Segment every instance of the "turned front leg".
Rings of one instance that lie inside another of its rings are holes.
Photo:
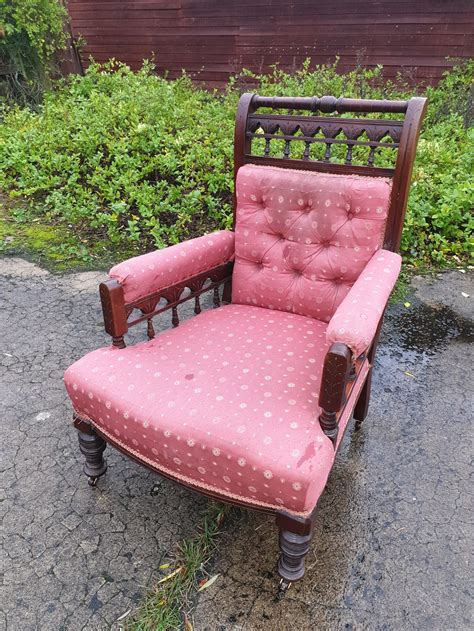
[[[313,531],[313,524],[315,516],[315,510],[313,514],[310,518],[302,518],[294,517],[284,513],[278,513],[276,521],[279,528],[279,538],[280,556],[278,562],[278,573],[281,579],[278,594],[278,600],[283,597],[292,583],[303,578],[305,571],[305,558],[310,548]]]
[[[368,413],[370,399],[372,376],[372,366],[369,370],[365,383],[360,393],[356,404],[354,409],[353,416],[355,420],[355,430],[358,431],[361,427],[362,423],[365,419]]]
[[[301,535],[284,530],[280,530],[279,537],[279,544],[281,553],[278,564],[278,572],[281,578],[290,583],[299,580],[304,576],[305,570],[305,557],[309,550],[312,537],[312,533],[305,535]]]
[[[374,360],[379,337],[383,319],[383,315],[378,325],[374,339],[367,355],[367,359],[370,367],[365,383],[360,393],[354,409],[353,417],[356,421],[354,429],[359,430],[363,421],[364,421],[367,415],[370,401],[371,387]]]
[[[106,442],[95,431],[91,424],[75,417],[74,424],[78,430],[78,436],[80,451],[85,456],[84,473],[88,476],[90,485],[95,486],[98,478],[106,472],[107,468],[107,463],[103,456],[104,451],[106,447]]]

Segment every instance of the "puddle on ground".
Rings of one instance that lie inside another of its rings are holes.
[[[387,354],[391,357],[407,363],[420,362],[425,363],[452,341],[471,343],[474,338],[474,322],[460,315],[444,304],[429,304],[413,299],[409,308],[399,305],[392,307],[385,316],[381,339],[380,351],[382,355]]]

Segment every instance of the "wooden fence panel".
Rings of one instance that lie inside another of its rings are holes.
[[[101,62],[113,57],[137,69],[144,59],[153,58],[159,73],[174,78],[184,69],[195,79],[212,86],[222,85],[228,77],[245,67],[257,72],[266,71],[275,63],[286,69],[297,68],[308,56],[314,64],[332,62],[339,55],[341,72],[349,70],[361,62],[366,66],[384,65],[386,76],[393,77],[400,71],[413,82],[437,83],[444,71],[453,65],[454,61],[474,56],[474,0],[356,0],[224,0],[67,0],[74,36],[86,40],[82,50],[82,63],[86,66],[90,56]]]

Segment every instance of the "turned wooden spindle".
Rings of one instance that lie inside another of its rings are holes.
[[[351,164],[352,162],[352,156],[353,148],[353,144],[348,144],[347,146],[347,150],[345,158],[345,164]]]
[[[179,326],[179,318],[178,311],[176,306],[173,306],[172,309],[172,326],[175,328]]]
[[[218,308],[220,305],[219,286],[217,285],[215,285],[213,291],[213,304],[214,308]]]
[[[147,335],[148,339],[152,339],[155,337],[155,333],[153,325],[152,320],[150,317],[148,320],[147,318]]]
[[[326,148],[325,153],[323,159],[325,162],[329,162],[330,161],[331,153],[331,143],[326,143]]]
[[[199,295],[195,296],[195,300],[194,313],[197,315],[201,313],[201,311],[200,298]]]
[[[374,166],[375,154],[376,147],[374,146],[373,145],[370,149],[368,159],[368,163],[367,161],[368,166]]]

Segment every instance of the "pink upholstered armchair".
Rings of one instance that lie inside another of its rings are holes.
[[[235,223],[233,231],[220,231],[117,264],[100,288],[106,330],[112,337],[112,345],[89,353],[66,370],[65,380],[91,485],[107,470],[103,454],[107,442],[151,469],[194,490],[223,501],[275,514],[280,533],[280,594],[304,575],[304,558],[309,548],[317,503],[325,487],[339,445],[351,416],[360,424],[367,414],[372,365],[383,312],[400,270],[398,250],[420,124],[426,101],[418,97],[406,102],[316,98],[269,98],[245,93],[239,104],[235,135]],[[149,341],[126,347],[124,338],[130,326],[146,321]],[[173,327],[156,337],[151,318],[170,308]],[[375,167],[374,160],[380,148],[397,152],[395,168]],[[179,325],[177,307],[186,300],[195,300],[195,316]],[[201,313],[200,294],[212,290],[214,308]],[[345,146],[345,162],[332,160],[333,147]],[[356,164],[353,149],[366,149],[365,164]],[[274,141],[284,144],[283,157],[274,156]],[[320,143],[325,154],[315,159],[313,149]],[[405,115],[401,120],[379,116],[387,113]],[[253,146],[263,145],[263,156],[254,155]],[[333,115],[360,112],[359,119]]]

